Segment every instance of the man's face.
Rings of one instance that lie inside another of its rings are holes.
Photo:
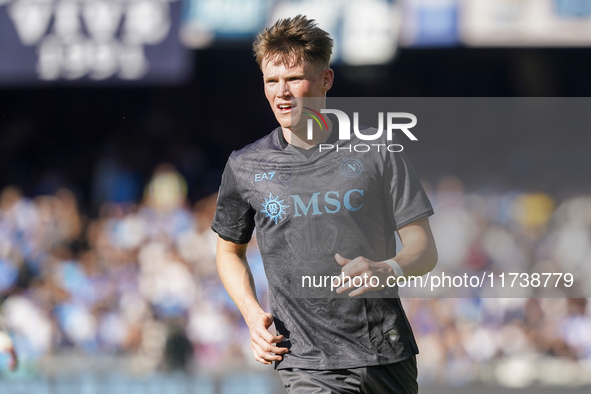
[[[326,93],[332,85],[334,75],[332,70],[318,65],[303,62],[299,65],[291,66],[271,60],[263,62],[262,67],[265,95],[280,125],[284,129],[291,129],[292,123],[292,112],[296,123],[302,109],[292,108],[292,99],[300,97],[325,97]]]

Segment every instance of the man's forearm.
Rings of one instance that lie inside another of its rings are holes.
[[[436,247],[427,218],[423,218],[399,230],[399,233],[403,246],[399,253],[393,258],[403,270],[405,276],[421,276],[433,270],[437,262],[438,256]]]
[[[246,259],[245,251],[239,250],[240,251],[227,250],[229,246],[218,243],[218,249],[216,258],[218,271],[222,282],[228,293],[236,304],[248,325],[253,316],[264,312],[256,296],[254,280]]]
[[[272,362],[282,360],[283,354],[289,352],[288,348],[275,346],[283,340],[283,335],[272,335],[269,329],[273,322],[273,316],[263,310],[258,301],[256,295],[254,280],[246,259],[246,245],[237,244],[218,238],[217,251],[217,266],[220,277],[227,291],[238,307],[249,327],[251,342],[251,349],[256,360],[269,366]]]

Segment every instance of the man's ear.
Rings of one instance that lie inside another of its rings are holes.
[[[332,87],[334,80],[334,72],[331,68],[327,68],[329,69],[324,70],[323,77],[323,91],[326,92]]]

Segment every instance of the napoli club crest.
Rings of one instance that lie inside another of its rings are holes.
[[[269,199],[265,198],[265,202],[262,204],[263,208],[261,212],[266,214],[266,217],[268,217],[276,223],[283,218],[282,215],[286,213],[284,209],[290,206],[284,205],[283,202],[285,200],[279,200],[279,196],[273,197],[272,193],[269,193]]]
[[[361,162],[355,159],[348,159],[343,162],[341,166],[341,170],[343,174],[344,175],[348,177],[355,177],[361,174],[362,170],[362,166]]]

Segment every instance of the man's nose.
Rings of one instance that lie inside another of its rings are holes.
[[[278,85],[278,91],[277,93],[279,97],[285,97],[290,95],[289,87],[286,81],[280,80]]]

